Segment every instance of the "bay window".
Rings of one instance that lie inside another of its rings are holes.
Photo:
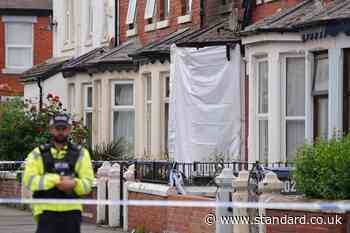
[[[268,107],[269,109],[268,102],[268,64],[267,60],[258,60],[257,65],[257,97],[258,109],[257,113],[258,131],[258,149],[259,161],[266,163],[268,162],[268,123],[269,125],[268,118]]]
[[[328,96],[329,78],[328,55],[327,53],[319,53],[315,55],[314,65],[313,80],[313,88],[312,93],[314,100],[314,138],[328,138]]]
[[[112,103],[112,136],[113,140],[117,140],[120,138],[124,138],[129,145],[134,145],[135,118],[134,90],[134,86],[133,81],[118,81],[113,83],[112,88],[112,96],[113,94]]]
[[[347,135],[350,131],[350,49],[344,49],[344,63],[343,88],[343,133]]]
[[[92,146],[92,128],[93,102],[93,86],[91,85],[84,85],[84,124],[87,128],[89,131],[88,139],[87,140],[87,144],[90,146]]]
[[[152,119],[152,82],[151,75],[149,74],[145,76],[144,80],[144,84],[145,92],[144,90],[145,96],[145,141],[146,143],[145,144],[146,146],[145,151],[147,155],[151,155],[151,145],[152,139],[151,135],[152,125],[151,123]]]
[[[162,149],[165,154],[168,154],[168,131],[169,111],[169,107],[170,87],[170,79],[169,75],[166,75],[162,80],[162,91],[162,123],[163,121],[162,144],[163,144]]]
[[[287,57],[285,60],[285,106],[285,147],[286,160],[290,161],[294,159],[297,147],[304,142],[305,134],[305,57]]]

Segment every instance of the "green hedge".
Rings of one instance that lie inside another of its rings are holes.
[[[318,140],[313,144],[306,144],[299,148],[295,161],[295,167],[294,178],[296,182],[297,190],[302,192],[307,196],[312,198],[333,199],[350,199],[350,135],[340,139],[322,140]]]

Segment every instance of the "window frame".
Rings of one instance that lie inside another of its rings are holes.
[[[344,56],[343,57],[343,131],[344,135],[348,134],[350,131],[350,116],[349,114],[350,108],[350,67],[347,66],[347,64],[350,64],[350,48],[344,48],[343,51]]]
[[[93,129],[93,116],[94,98],[94,93],[93,84],[89,83],[83,85],[84,100],[83,113],[84,113],[83,120],[85,126],[88,127],[87,124],[87,114],[91,114],[91,129],[90,136],[89,134],[90,139],[88,139],[91,143],[90,147],[91,145],[92,147]],[[88,106],[88,89],[91,88],[91,106]]]
[[[307,99],[306,94],[307,77],[306,73],[306,69],[305,68],[304,71],[304,85],[305,95],[304,112],[304,116],[287,116],[287,62],[288,58],[302,58],[304,59],[305,67],[306,68],[306,56],[303,54],[287,54],[289,55],[284,55],[282,58],[282,89],[281,87],[282,93],[282,115],[281,113],[283,123],[282,124],[282,133],[283,137],[282,144],[282,154],[281,159],[285,160],[286,162],[288,158],[287,153],[287,121],[303,121],[304,123],[304,138],[306,134],[306,107],[305,109]]]
[[[264,163],[268,163],[269,159],[269,110],[270,106],[269,101],[269,60],[267,56],[265,56],[260,58],[256,58],[255,68],[256,72],[256,95],[255,100],[257,104],[256,105],[257,107],[255,112],[256,126],[257,131],[256,136],[257,159],[258,160]],[[260,79],[259,70],[259,64],[264,62],[268,63],[267,64],[267,84],[268,94],[267,92],[268,98],[267,102],[268,104],[267,113],[259,113],[259,90],[260,92],[259,83]],[[267,121],[267,129],[268,133],[267,140],[267,150],[268,150],[265,161],[261,161],[259,157],[266,157],[260,155],[260,121]]]
[[[168,154],[169,152],[168,143],[166,139],[167,138],[168,140],[168,135],[169,129],[167,126],[168,122],[166,122],[165,117],[165,107],[167,103],[168,105],[168,118],[169,120],[170,107],[169,109],[170,97],[170,74],[171,73],[167,72],[162,75],[161,84],[161,120],[162,124],[161,143],[161,149],[163,153]],[[168,93],[166,93],[167,87],[166,89],[167,79],[169,80],[169,96],[165,95]],[[165,130],[168,129],[168,131]]]
[[[26,70],[30,68],[34,65],[34,24],[33,22],[25,21],[15,21],[8,20],[10,21],[4,21],[5,27],[5,70],[11,70],[15,71],[12,73],[21,73]],[[31,28],[31,45],[27,45],[13,44],[9,44],[8,31],[9,26],[14,24],[21,24],[32,27]],[[28,65],[29,66],[13,66],[9,65],[9,48],[11,48],[30,49],[31,56],[30,57],[30,61]]]
[[[313,120],[314,118],[313,126],[313,130],[314,138],[315,140],[318,136],[318,124],[319,120],[317,116],[318,116],[319,110],[318,105],[318,101],[322,99],[327,99],[328,101],[328,110],[329,108],[329,84],[330,80],[328,75],[328,90],[326,91],[314,91],[316,82],[316,76],[317,64],[316,60],[318,57],[323,58],[327,57],[328,61],[328,67],[329,65],[329,57],[328,50],[326,50],[322,51],[314,52],[314,58],[312,74],[312,88],[311,92],[313,100]],[[329,114],[327,111],[327,119],[329,119]],[[327,125],[329,128],[329,125],[327,121]],[[326,138],[328,138],[328,135],[326,135]]]
[[[135,115],[136,114],[135,97],[136,99],[135,86],[135,82],[132,80],[116,80],[111,82],[111,89],[112,87],[111,94],[112,94],[111,99],[112,103],[111,104],[111,124],[110,137],[113,141],[114,139],[114,112],[119,111],[133,111]],[[132,105],[118,106],[115,105],[115,86],[118,85],[129,85],[127,84],[132,84],[133,88],[133,103]],[[134,123],[135,125],[136,123],[136,119]]]
[[[128,4],[128,8],[126,20],[126,24],[128,29],[131,30],[136,28],[137,20],[137,0],[129,0]],[[134,3],[135,5],[133,10],[132,7],[131,3],[133,3],[134,1]],[[131,18],[133,19],[131,22]],[[132,11],[134,12],[131,12]],[[130,15],[131,14],[133,15]]]
[[[145,130],[144,134],[145,148],[146,155],[151,155],[152,151],[152,106],[153,102],[152,95],[152,77],[150,73],[146,74],[145,73],[143,79],[144,83],[144,107],[145,109],[144,114],[145,112],[144,121]],[[151,93],[148,93],[148,81],[150,81],[151,88],[150,89]],[[148,105],[150,105],[150,115],[149,117],[148,114]],[[148,121],[150,121],[150,127],[148,127]],[[148,94],[150,94],[150,99],[148,99]]]

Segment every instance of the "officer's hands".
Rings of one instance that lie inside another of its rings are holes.
[[[62,191],[67,193],[71,193],[74,188],[76,184],[75,185],[75,181],[72,177],[66,176],[61,176],[60,182],[57,184],[56,185],[57,188]]]

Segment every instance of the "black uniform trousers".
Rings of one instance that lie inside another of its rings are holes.
[[[77,210],[73,210],[75,211],[56,212],[50,211],[44,211],[39,217],[39,219],[36,233],[81,233],[80,229],[81,227],[81,212]]]

